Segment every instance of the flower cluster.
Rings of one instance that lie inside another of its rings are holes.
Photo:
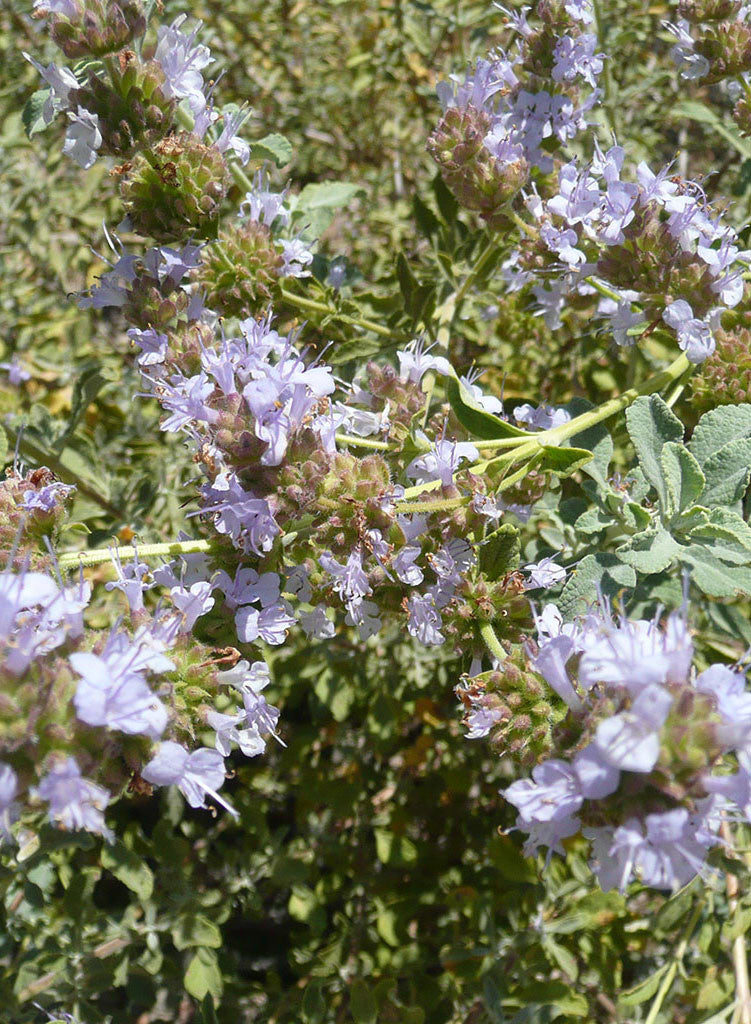
[[[532,778],[514,782],[502,793],[519,811],[518,827],[529,834],[524,850],[531,854],[543,846],[562,853],[562,840],[581,832],[591,842],[592,866],[603,888],[624,890],[633,878],[650,887],[673,889],[706,872],[708,851],[723,841],[718,834],[723,821],[751,819],[751,694],[746,689],[745,670],[716,663],[698,674],[692,667],[693,647],[684,613],[672,613],[665,622],[613,618],[606,604],[572,623],[564,623],[555,605],[547,604],[537,618],[538,643],[530,648],[527,667],[499,664],[497,671],[478,676],[460,688],[471,738],[498,733],[495,745],[518,760],[532,752]],[[547,704],[548,719],[516,736],[517,748],[508,742],[514,717],[530,712],[507,698],[508,692],[535,696],[541,721]],[[514,687],[503,685],[510,671]]]
[[[412,438],[405,428],[426,401],[418,385],[426,371],[447,372],[449,364],[415,346],[400,352],[400,373],[369,366],[367,388],[355,385],[338,401],[331,400],[337,385],[329,366],[304,360],[292,334],[281,335],[270,317],[242,320],[234,337],[206,314],[202,322],[169,334],[133,329],[129,333],[142,352],[137,358],[151,389],[167,412],[161,429],[188,434],[208,481],[202,487],[199,513],[231,546],[221,553],[226,567],[212,582],[224,593],[224,609],[233,615],[241,642],[281,644],[296,621],[311,638],[329,638],[336,629],[326,610],[344,607],[346,624],[356,626],[364,639],[380,630],[385,612],[391,618],[405,616],[407,631],[427,646],[444,644],[448,632],[458,641],[480,643],[471,626],[472,609],[481,604],[487,617],[506,616],[510,605],[516,618],[526,619],[523,577],[512,586],[507,579],[482,582],[473,548],[465,534],[493,519],[468,501],[485,487],[462,467],[480,457],[475,444],[446,436],[445,424],[433,441],[423,432]],[[388,454],[352,455],[348,448],[375,434]],[[440,493],[450,504],[463,492],[468,496],[449,512],[419,503]],[[409,513],[399,511],[410,481],[420,492]],[[490,405],[498,401],[470,385]],[[417,455],[408,443],[419,444]]]
[[[202,567],[185,558],[176,577],[177,566],[167,565],[151,573],[137,555],[125,565],[113,551],[117,579],[107,587],[124,592],[131,613],[129,629],[120,623],[107,632],[85,627],[84,616],[91,599],[91,587],[82,577],[70,584],[48,571],[33,571],[25,564],[0,572],[0,758],[0,821],[5,836],[23,801],[30,811],[46,806],[50,820],[67,828],[85,828],[111,837],[102,813],[110,800],[138,776],[156,785],[164,785],[166,761],[175,770],[169,781],[179,786],[192,806],[203,806],[206,794],[229,806],[215,794],[225,776],[224,760],[235,742],[246,756],[254,756],[265,750],[265,736],[276,733],[278,714],[260,694],[271,679],[265,662],[247,663],[233,650],[218,658],[191,637],[197,619],[213,608],[212,584],[194,578]],[[27,547],[26,535],[61,510],[69,489],[53,481],[48,471],[36,470],[20,487],[15,473],[0,488],[0,502],[18,521],[16,544],[20,551]],[[169,588],[169,599],[150,611],[145,608],[144,592],[158,586]],[[197,731],[215,730],[215,749],[193,749]],[[179,756],[184,760],[179,771],[174,767]],[[240,706],[230,696],[236,691]]]
[[[532,171],[551,172],[554,166],[553,155],[586,127],[585,115],[598,98],[597,79],[602,70],[604,55],[597,52],[597,37],[585,28],[594,20],[590,1],[563,3],[555,0],[537,6],[541,26],[533,29],[526,20],[527,7],[517,14],[506,12],[519,38],[513,52],[498,51],[479,61],[473,71],[440,84],[438,92],[444,111],[443,118],[430,138],[428,148],[457,200],[468,209],[477,210],[492,228],[505,225],[504,210],[527,182]]]
[[[737,305],[743,297],[743,271],[750,254],[739,249],[737,235],[710,206],[700,186],[670,177],[667,168],[655,175],[643,162],[636,168],[636,181],[624,180],[622,173],[625,156],[623,148],[615,145],[604,154],[597,149],[594,161],[580,168],[574,160],[559,168],[557,193],[544,200],[533,192],[525,204],[536,221],[535,240],[524,245],[521,260],[530,276],[542,275],[543,282],[532,289],[549,325],[558,326],[567,295],[600,293],[599,313],[606,318],[617,344],[633,344],[637,337],[661,323],[670,327],[691,362],[700,363],[714,351],[714,332],[724,311]]]

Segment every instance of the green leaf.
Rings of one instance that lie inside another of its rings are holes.
[[[661,966],[656,972],[637,985],[621,994],[619,998],[619,1003],[626,1006],[630,1006],[637,1005],[648,1000],[653,997],[656,993],[664,976],[670,967],[669,962]]]
[[[458,378],[452,375],[445,378],[445,385],[447,397],[453,411],[459,421],[470,433],[471,437],[486,440],[514,437],[533,439],[534,436],[488,412],[480,406]]]
[[[36,134],[45,130],[47,125],[42,115],[42,111],[51,94],[51,90],[48,87],[34,92],[24,106],[21,117],[27,137],[30,138]]]
[[[8,458],[8,443],[6,434],[4,430],[0,428],[0,470],[4,466]]]
[[[707,596],[722,597],[732,597],[751,594],[751,568],[740,566],[729,566],[714,555],[711,549],[696,545],[681,548],[680,560],[691,568],[691,579]]]
[[[584,465],[584,472],[595,480],[602,489],[609,487],[607,482],[608,472],[614,449],[613,441],[609,433],[601,423],[577,435],[576,439],[578,447],[592,451],[593,459]]]
[[[196,999],[202,1000],[209,992],[217,1001],[221,995],[223,985],[221,972],[219,969],[216,955],[213,950],[199,949],[189,963],[184,976],[184,984],[186,991]]]
[[[664,445],[660,454],[660,463],[666,487],[667,500],[665,512],[669,516],[693,506],[705,487],[705,477],[697,461],[684,445],[674,442],[669,442]]]
[[[413,294],[419,286],[419,282],[413,273],[404,255],[400,252],[397,257],[396,264],[396,273],[400,288],[404,301],[406,309],[410,311],[411,302]]]
[[[730,441],[707,458],[704,464],[704,471],[706,478],[706,486],[700,498],[701,504],[709,506],[731,505],[742,499],[751,478],[751,436]]]
[[[730,442],[739,440],[751,436],[751,403],[732,406],[722,406],[704,414],[694,430],[688,447],[702,468],[709,457]]]
[[[194,947],[220,948],[222,944],[221,930],[212,922],[200,915],[186,914],[179,918],[171,930],[173,941],[178,950]]]
[[[338,209],[344,207],[355,198],[366,194],[364,187],[353,183],[338,181],[311,183],[303,188],[298,196],[295,211],[311,211],[321,209]]]
[[[565,619],[570,619],[575,615],[584,611],[598,599],[598,592],[607,597],[615,597],[624,589],[633,589],[636,585],[636,574],[632,566],[625,563],[615,554],[606,553],[585,556],[574,569],[561,594],[558,604],[560,610]]]
[[[751,158],[751,142],[743,138],[735,127],[717,114],[715,110],[698,101],[690,100],[673,104],[669,111],[672,119],[686,118],[706,125],[710,127],[727,142],[742,156],[747,159]]]
[[[543,457],[538,466],[539,471],[549,471],[560,477],[567,477],[593,459],[593,453],[589,450],[571,447],[542,446]]]
[[[745,564],[751,561],[751,528],[740,515],[730,509],[722,508],[713,508],[705,521],[696,526],[688,533],[688,538],[691,542],[701,544],[709,548],[715,557],[736,565]]]
[[[376,1024],[378,1009],[376,1000],[369,986],[362,979],[355,979],[352,983],[349,991],[350,1009],[353,1020],[358,1024]]]
[[[519,530],[511,524],[503,524],[500,528],[488,536],[479,546],[479,569],[492,581],[496,580],[518,568],[520,552]]]
[[[626,412],[627,427],[644,475],[657,491],[663,509],[669,506],[669,496],[661,462],[661,453],[665,444],[683,440],[683,426],[663,400],[657,395],[638,398]]]
[[[502,877],[512,882],[523,884],[537,884],[539,880],[535,862],[532,858],[526,858],[511,837],[506,835],[495,834],[487,841],[487,854],[491,861]]]
[[[671,896],[664,904],[657,914],[655,920],[655,928],[664,933],[670,933],[688,914],[691,910],[698,892],[697,879],[695,878]]]
[[[589,534],[601,532],[615,524],[617,522],[616,517],[601,509],[592,508],[581,514],[576,521],[575,528],[578,533]]]
[[[313,979],[306,986],[302,1001],[301,1008],[303,1019],[309,1024],[321,1024],[324,1018],[327,1009],[327,1005],[321,990],[321,986],[322,982],[318,979]]]
[[[632,566],[640,573],[651,574],[661,572],[666,569],[680,552],[682,548],[665,529],[658,529],[649,533],[640,533],[627,544],[617,548],[617,555],[625,562]]]
[[[127,847],[118,839],[114,844],[104,844],[101,855],[101,865],[109,871],[120,881],[135,893],[142,902],[147,900],[152,896],[154,882],[153,873],[146,863],[135,853]]]
[[[306,923],[320,906],[318,898],[311,888],[304,885],[296,885],[292,887],[288,905],[289,912],[293,918]]]
[[[201,1004],[201,1012],[202,1024],[219,1024],[215,1009],[213,997],[208,991]]]
[[[376,855],[382,863],[394,866],[402,866],[415,863],[418,857],[417,849],[414,843],[404,835],[398,835],[386,828],[375,829]]]
[[[280,134],[274,133],[250,144],[250,159],[254,161],[270,161],[280,168],[291,162],[293,154],[293,147],[287,138]]]
[[[574,983],[578,976],[578,966],[577,961],[573,954],[565,947],[548,936],[543,939],[543,948],[545,952],[554,965],[558,967]]]

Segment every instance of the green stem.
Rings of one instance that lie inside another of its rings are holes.
[[[504,661],[507,656],[506,652],[503,648],[494,630],[491,622],[487,621],[481,621],[479,625],[480,633],[483,640],[491,654],[500,661]]]
[[[392,338],[392,331],[382,325],[370,320],[354,318],[340,313],[334,308],[325,303],[305,297],[297,295],[280,286],[279,291],[282,298],[290,304],[304,311],[317,312],[336,317],[340,320],[353,326],[357,326],[383,337]]]
[[[523,233],[535,240],[539,239],[540,235],[538,230],[525,222],[522,218],[513,211],[508,211],[508,215],[511,219]]]
[[[190,540],[134,546],[124,546],[114,545],[110,548],[94,549],[87,551],[68,551],[60,553],[58,557],[58,562],[61,569],[93,566],[99,564],[105,563],[111,560],[113,550],[116,550],[121,559],[130,559],[137,554],[139,559],[163,556],[173,556],[192,553],[202,553],[211,551],[214,542],[206,540]]]
[[[590,284],[601,294],[618,302],[623,302],[623,296],[605,284],[601,282],[596,278],[592,276],[588,276],[585,280]]]
[[[699,899],[691,917],[683,937],[676,950],[671,964],[663,978],[662,982],[649,1011],[645,1024],[654,1024],[662,1007],[664,1001],[673,983],[676,974],[703,908],[703,903]]]
[[[338,431],[335,435],[336,442],[350,446],[361,447],[375,450],[388,451],[394,450],[393,446],[383,441],[378,441],[365,437],[352,436]]]
[[[401,514],[424,513],[451,511],[468,503],[470,496],[462,496],[462,497],[447,499],[442,499],[413,502],[401,499],[395,502],[394,506],[396,511]]]
[[[465,279],[463,283],[456,293],[454,304],[455,311],[457,310],[472,286],[495,254],[498,247],[497,239],[491,239],[482,251],[476,263]]]
[[[666,369],[651,377],[640,386],[631,388],[595,409],[588,411],[557,427],[540,432],[532,437],[526,436],[518,439],[518,443],[509,447],[511,451],[468,467],[474,474],[482,474],[490,468],[500,468],[533,458],[544,447],[559,447],[565,441],[622,411],[640,397],[658,392],[690,370],[691,364],[682,352]],[[440,480],[426,483],[407,488],[403,496],[405,500],[413,499],[423,493],[437,489],[440,485]]]
[[[640,386],[631,388],[600,406],[548,431],[543,431],[538,437],[542,444],[555,445],[582,432],[625,409],[639,397],[656,393],[678,379],[693,367],[684,352],[680,354],[667,368],[649,378]]]

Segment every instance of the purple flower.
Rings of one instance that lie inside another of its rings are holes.
[[[408,615],[408,632],[425,646],[437,646],[445,643],[445,638],[440,631],[442,624],[442,618],[435,605],[434,599],[431,595],[413,594],[409,598],[407,607]]]
[[[647,815],[643,823],[634,818],[615,829],[589,829],[585,833],[593,842],[593,868],[604,890],[617,888],[623,893],[632,877],[637,878],[643,885],[661,889],[674,890],[686,884],[698,874],[704,874],[707,850],[718,841],[717,837],[699,828],[685,808]]]
[[[690,362],[697,364],[702,362],[715,351],[715,342],[710,324],[704,320],[694,317],[691,306],[682,298],[669,304],[663,313],[662,320],[676,331],[680,348],[684,350]]]
[[[475,461],[479,459],[479,451],[471,442],[455,442],[441,439],[434,442],[429,452],[412,460],[406,469],[407,476],[419,483],[424,483],[439,480],[443,486],[449,486],[453,483],[454,475],[463,460]]]
[[[290,214],[284,203],[287,189],[279,193],[269,190],[267,177],[261,169],[254,176],[252,190],[246,193],[246,197],[240,205],[241,212],[247,212],[248,219],[270,226],[278,217],[281,224],[285,225],[289,224]]]
[[[513,65],[503,55],[494,60],[479,59],[473,73],[468,72],[463,81],[453,74],[448,82],[440,82],[436,88],[436,92],[444,110],[453,107],[465,108],[471,106],[479,110],[493,111],[497,105],[496,94],[505,88],[517,86],[518,80],[513,70]]]
[[[149,566],[138,559],[137,548],[132,560],[123,567],[120,554],[117,548],[112,548],[111,553],[112,562],[118,575],[117,581],[106,583],[105,588],[109,591],[120,589],[125,595],[132,613],[144,611],[143,593],[152,587],[154,583],[144,583],[144,578],[150,574]]]
[[[134,659],[123,658],[121,652],[112,647],[100,656],[87,651],[70,654],[70,665],[81,678],[74,697],[77,718],[92,726],[102,726],[130,734],[144,734],[156,740],[163,732],[167,723],[167,711],[161,701],[152,693],[142,674],[133,667]]]
[[[152,328],[142,330],[133,327],[127,331],[128,336],[139,346],[140,352],[135,361],[142,367],[159,365],[165,362],[168,350],[168,337]]]
[[[211,594],[213,587],[212,583],[205,581],[193,583],[188,589],[182,586],[173,587],[169,593],[173,604],[181,613],[180,626],[178,630],[182,633],[187,633],[191,631],[197,619],[211,610],[215,602]]]
[[[375,603],[364,599],[360,599],[349,603],[345,620],[347,624],[356,626],[361,639],[365,640],[379,632],[382,626],[382,622],[379,616],[379,608]]]
[[[278,574],[273,572],[264,573],[260,575],[252,568],[239,568],[233,581],[226,572],[222,571],[214,578],[214,584],[225,593],[225,604],[232,610],[241,605],[259,602],[263,608],[279,602],[281,582]]]
[[[690,33],[690,25],[688,21],[680,19],[677,24],[663,22],[664,27],[676,37],[678,43],[670,50],[670,56],[681,70],[681,77],[690,80],[696,80],[705,76],[710,71],[710,64],[706,57],[696,52],[694,48],[694,41]]]
[[[247,757],[254,757],[264,752],[267,744],[256,727],[248,724],[245,712],[232,715],[210,710],[206,717],[207,724],[216,731],[216,748],[222,756],[229,756],[232,750],[232,743],[237,744],[243,754]]]
[[[106,789],[82,777],[75,758],[70,757],[58,764],[50,770],[37,789],[36,794],[49,804],[49,818],[69,830],[82,829],[101,834],[109,841],[114,841],[114,835],[105,823],[103,812],[109,801],[110,795]]]
[[[694,651],[684,617],[674,612],[669,618],[665,631],[661,631],[656,621],[624,620],[615,629],[602,622],[602,634],[598,637],[596,631],[589,632],[579,667],[579,679],[586,689],[598,683],[626,687],[634,695],[649,685],[686,681]]]
[[[657,762],[660,750],[659,732],[674,702],[671,694],[661,686],[654,684],[643,688],[629,710],[605,719],[598,725],[595,736],[595,744],[604,759],[610,764],[625,771],[649,773]]]
[[[30,489],[24,492],[23,499],[21,507],[28,511],[38,511],[46,513],[53,512],[67,496],[75,490],[74,486],[55,481],[38,490]]]
[[[424,571],[415,563],[421,552],[421,546],[408,544],[399,550],[392,560],[391,567],[398,578],[408,586],[418,586],[424,580]]]
[[[214,385],[203,372],[190,378],[173,377],[171,382],[160,381],[157,390],[159,401],[165,409],[170,410],[172,414],[162,422],[161,429],[166,432],[175,432],[186,427],[193,427],[196,422],[214,423],[218,419],[219,413],[207,405],[206,401],[214,392]]]
[[[297,278],[310,276],[310,271],[306,269],[312,263],[314,258],[313,254],[299,238],[290,240],[281,240],[283,264],[279,271],[280,277],[291,276]]]
[[[334,636],[336,631],[334,622],[329,619],[323,606],[319,605],[310,612],[299,612],[299,618],[300,624],[305,633],[308,638],[323,639],[329,639]]]
[[[527,822],[545,822],[570,817],[578,811],[582,804],[584,797],[578,776],[572,765],[557,759],[551,759],[535,767],[532,771],[532,779],[518,780],[501,792],[505,798],[517,808],[522,826]]]
[[[330,552],[324,552],[320,557],[319,561],[321,566],[333,579],[333,589],[348,606],[358,601],[372,592],[368,577],[363,568],[362,553],[359,548],[355,548],[348,557],[346,564],[338,562]]]
[[[0,841],[11,839],[10,826],[16,817],[17,807],[14,801],[18,790],[18,779],[12,768],[8,765],[0,762]]]
[[[523,567],[529,573],[529,577],[525,584],[525,589],[548,589],[563,581],[566,576],[566,570],[557,564],[551,556],[542,559],[537,563],[531,563]]]
[[[554,47],[554,62],[552,70],[552,79],[557,82],[571,81],[578,76],[582,78],[594,89],[597,84],[597,79],[602,71],[604,54],[594,54],[598,39],[594,34],[583,33],[575,37],[567,36],[560,37]]]
[[[446,358],[441,356],[429,356],[432,346],[425,350],[422,340],[418,340],[411,343],[404,350],[397,350],[397,356],[399,360],[399,373],[401,378],[419,384],[425,373],[430,371],[449,376],[453,373],[452,367]]]
[[[206,105],[201,72],[211,61],[210,50],[204,45],[195,45],[197,30],[188,36],[180,30],[188,15],[182,14],[174,20],[170,26],[161,26],[157,31],[157,46],[154,57],[164,73],[166,79],[161,89],[168,98],[187,99],[194,116],[202,113]]]
[[[723,743],[728,747],[748,748],[751,744],[751,694],[745,687],[745,673],[720,664],[709,667],[696,678],[694,685],[701,692],[709,694],[715,698],[716,708],[723,721],[717,728],[717,732]]]
[[[204,486],[201,491],[205,502],[201,512],[214,515],[214,526],[218,533],[229,536],[238,547],[247,552],[251,551],[259,556],[270,550],[280,529],[274,519],[267,500],[255,497],[251,492],[245,491],[234,472],[219,473],[212,483]]]
[[[248,606],[242,606],[236,611],[235,620],[238,636],[243,642],[254,643],[258,638],[271,645],[279,646],[285,642],[288,630],[296,623],[291,608],[287,601],[282,601],[261,610]]]
[[[31,378],[31,374],[22,364],[15,353],[9,362],[0,362],[0,368],[8,371],[8,381],[11,386],[16,387]]]
[[[76,113],[68,112],[69,123],[63,147],[63,152],[70,157],[84,169],[90,168],[95,162],[97,158],[97,151],[102,143],[102,137],[100,132],[98,115],[90,113],[79,105]]]
[[[161,743],[156,754],[143,769],[142,776],[146,781],[158,786],[176,785],[183,794],[190,806],[196,808],[206,807],[205,802],[207,795],[220,804],[234,816],[240,817],[234,808],[218,794],[217,790],[222,786],[225,778],[224,759],[218,751],[207,748],[202,748],[190,753],[182,746],[172,741],[166,741]]]
[[[219,683],[233,686],[241,692],[260,693],[270,682],[270,671],[267,664],[260,660],[249,664],[247,660],[240,660],[233,668],[217,674],[216,678]]]
[[[572,417],[566,410],[546,405],[542,405],[536,408],[530,404],[526,403],[515,408],[513,414],[517,422],[526,424],[532,430],[549,430],[569,421]]]

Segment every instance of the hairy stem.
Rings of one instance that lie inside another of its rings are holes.
[[[665,999],[673,983],[679,967],[702,911],[704,902],[698,900],[685,931],[684,935],[675,951],[672,961],[662,980],[660,987],[650,1008],[645,1024],[655,1024]]]
[[[61,570],[80,567],[87,567],[108,562],[112,559],[113,552],[117,552],[121,559],[129,559],[137,555],[139,559],[160,556],[168,557],[184,554],[209,552],[212,548],[214,542],[207,540],[190,540],[132,546],[121,546],[117,545],[85,551],[67,551],[59,554],[58,561]]]
[[[479,627],[481,636],[488,649],[493,656],[500,661],[504,661],[507,656],[506,652],[502,646],[495,632],[491,622],[487,621],[481,621]]]
[[[736,1013],[733,1019],[737,1024],[751,1024],[751,990],[746,953],[746,944],[745,934],[738,934],[733,942],[732,956],[736,987],[736,998],[737,1002]],[[735,917],[738,911],[739,881],[736,875],[728,873],[726,877],[726,889],[730,914]],[[723,839],[729,846],[733,845],[732,836],[728,822],[723,820],[720,829],[720,833]]]
[[[383,337],[392,338],[394,333],[382,325],[370,320],[351,317],[337,312],[336,308],[322,302],[298,295],[280,286],[279,291],[284,301],[303,311],[316,312],[329,316],[334,316],[345,323],[362,328]]]

